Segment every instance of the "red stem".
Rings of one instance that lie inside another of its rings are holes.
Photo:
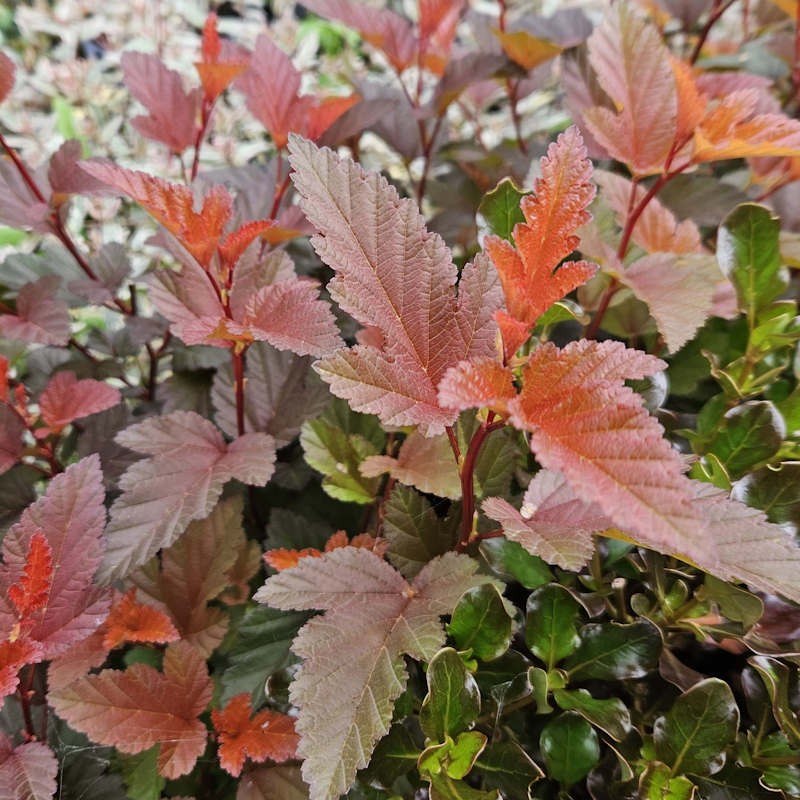
[[[203,141],[208,130],[214,103],[209,103],[204,97],[202,102],[201,115],[201,122],[194,145],[194,153],[190,175],[190,183],[196,179],[199,169],[200,153]]]
[[[427,179],[431,164],[434,145],[444,119],[444,114],[440,113],[436,118],[430,138],[422,137],[423,141],[423,151],[424,157],[423,170],[417,188],[417,203],[421,206],[425,194]],[[424,130],[424,124],[420,121],[421,135]]]
[[[701,32],[689,59],[689,64],[694,65],[699,57],[712,28],[727,9],[733,4],[734,0],[729,0],[723,3],[722,0],[715,0],[708,18]]]
[[[245,383],[244,368],[245,370],[245,350],[239,351],[235,345],[232,353],[235,393],[237,434],[242,437],[245,433],[245,397],[244,393]]]

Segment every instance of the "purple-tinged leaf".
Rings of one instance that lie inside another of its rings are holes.
[[[53,194],[52,203],[56,206],[61,205],[68,195],[82,193],[92,193],[100,191],[104,188],[104,184],[91,176],[77,164],[83,158],[81,142],[73,139],[64,142],[58,150],[54,153],[49,162],[47,177]]]
[[[32,343],[63,346],[67,344],[70,336],[70,318],[66,303],[55,296],[61,281],[58,276],[46,276],[24,286],[19,290],[16,300],[16,315],[0,315],[0,335],[10,338]]]
[[[0,51],[0,102],[6,99],[12,90],[14,85],[15,73],[15,64],[6,54]]]
[[[16,166],[8,159],[0,159],[0,223],[19,228],[28,229],[38,233],[51,233],[53,229],[51,217],[52,210],[47,202],[43,202],[34,194],[29,186],[22,177]]]
[[[104,502],[105,498],[99,457],[90,456],[71,466],[50,481],[46,494],[25,510],[18,523],[11,528],[3,540],[3,562],[0,566],[0,630],[9,631],[17,621],[14,610],[7,598],[8,588],[18,582],[24,569],[32,536],[43,532],[51,548],[54,567],[53,577],[47,606],[41,611],[28,637],[42,643],[44,659],[50,659],[91,634],[103,620],[110,604],[108,592],[94,585],[93,576],[103,556],[103,532],[106,516]]]
[[[5,402],[0,402],[0,474],[4,473],[18,462],[23,452],[23,437],[26,427],[24,422],[17,412]]]
[[[130,449],[149,456],[130,467],[120,479],[121,496],[114,502],[106,535],[106,554],[97,579],[107,582],[124,577],[133,569],[146,561],[161,548],[171,545],[183,532],[191,520],[207,518],[220,496],[224,485],[233,478],[252,485],[264,485],[274,470],[275,448],[273,438],[263,433],[248,433],[227,445],[212,423],[193,412],[179,411],[168,415],[148,419],[118,434],[116,440]]]
[[[69,290],[83,297],[91,303],[100,304],[111,301],[126,279],[130,276],[131,266],[125,248],[119,243],[112,242],[103,246],[97,254],[90,261],[91,266],[98,280],[86,278],[70,281],[68,285]]]
[[[0,733],[0,796],[6,800],[52,800],[57,790],[58,761],[47,743],[34,741],[24,743],[14,747],[12,743],[4,734]]]
[[[60,433],[63,428],[75,420],[103,411],[122,401],[119,390],[103,382],[91,379],[78,380],[74,373],[67,371],[61,371],[51,378],[39,398],[40,413],[42,419],[53,433]]]

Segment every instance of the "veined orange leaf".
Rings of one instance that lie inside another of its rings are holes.
[[[26,558],[22,574],[18,582],[10,586],[7,591],[8,597],[15,609],[20,620],[24,622],[34,613],[43,610],[47,604],[52,586],[53,574],[53,568],[52,549],[45,535],[40,531],[36,531],[30,539]]]
[[[203,89],[205,102],[210,104],[215,102],[222,93],[247,67],[249,59],[242,47],[237,52],[231,52],[232,48],[228,42],[224,48],[217,29],[217,13],[211,12],[207,17],[203,29],[201,50],[202,60],[195,64]]]
[[[153,606],[138,602],[135,597],[137,589],[133,588],[126,592],[120,600],[113,605],[105,622],[106,630],[103,643],[104,647],[110,650],[125,642],[167,643],[179,639],[180,635],[167,615]]]

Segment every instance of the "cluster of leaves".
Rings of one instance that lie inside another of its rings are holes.
[[[792,2],[753,12],[730,1],[615,3],[593,21],[576,6],[545,18],[500,0],[490,15],[461,0],[419,0],[408,15],[350,0],[306,0],[304,28],[288,17],[246,42],[224,35],[226,23],[211,12],[194,44],[192,81],[151,53],[129,51],[120,57],[121,83],[139,106],[129,126],[161,155],[159,168],[137,171],[84,140],[69,139],[35,169],[0,127],[0,221],[17,247],[0,265],[0,588],[0,796],[21,800],[188,797],[353,800],[427,795],[432,800],[800,797],[800,709],[796,673],[800,635],[800,335],[796,280],[800,125],[792,116],[800,74],[783,56],[796,33]],[[259,160],[210,169],[224,149],[214,130],[238,114],[257,124]],[[22,73],[21,41],[0,55],[0,102],[10,108]],[[282,47],[281,29],[316,37],[315,69],[301,70]],[[107,239],[101,223],[120,195],[129,201]]]

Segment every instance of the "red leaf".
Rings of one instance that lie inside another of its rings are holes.
[[[583,283],[594,274],[596,267],[584,261],[568,263],[558,267],[559,263],[577,247],[580,238],[574,232],[591,218],[587,210],[596,192],[590,182],[591,164],[577,128],[571,127],[551,145],[541,163],[541,177],[536,181],[534,194],[523,197],[520,205],[527,222],[516,224],[513,233],[514,245],[496,236],[487,237],[486,250],[497,270],[502,283],[511,320],[501,311],[497,318],[503,332],[505,357],[509,359],[524,340],[520,338],[552,304]]]
[[[25,423],[19,415],[11,406],[4,402],[0,402],[0,474],[4,473],[18,462],[22,455],[24,443],[23,436],[26,429]]]
[[[265,219],[248,222],[232,233],[228,234],[219,244],[219,252],[224,264],[231,268],[237,263],[248,246],[265,231],[274,225],[274,221]]]
[[[123,80],[133,96],[147,108],[149,115],[136,117],[131,121],[135,128],[146,137],[164,143],[174,152],[180,154],[194,143],[197,132],[197,114],[199,106],[200,94],[199,90],[185,91],[180,74],[167,68],[157,56],[143,53],[127,52],[122,55],[120,62],[123,70]]]
[[[25,622],[34,612],[42,610],[47,605],[52,584],[53,572],[52,550],[48,541],[42,532],[38,531],[33,534],[30,540],[28,552],[22,574],[18,582],[10,586],[7,591],[9,600],[12,602],[21,621]]]
[[[110,650],[125,642],[167,643],[179,639],[180,635],[167,615],[153,606],[137,602],[135,598],[135,588],[128,591],[118,602],[113,605],[105,622],[106,631],[103,642],[104,647]]]
[[[302,130],[298,131],[313,141],[319,139],[331,126],[337,120],[347,111],[355,105],[359,103],[361,98],[357,93],[345,96],[337,96],[316,100],[307,106],[305,125]]]
[[[245,693],[234,696],[223,710],[211,710],[212,723],[218,735],[220,766],[234,776],[239,777],[246,758],[259,763],[269,759],[280,762],[295,758],[299,738],[294,729],[294,720],[289,716],[268,710],[259,711],[251,718],[250,694]]]
[[[195,198],[191,188],[180,184],[174,184],[142,172],[124,169],[107,160],[97,159],[81,163],[83,168],[91,175],[133,199],[141,205],[176,238],[197,260],[203,267],[207,269],[232,212],[232,197],[222,185],[214,185],[204,197],[200,211],[195,211]]]
[[[504,413],[508,402],[514,399],[517,393],[513,383],[513,375],[510,369],[492,359],[485,359],[472,362],[464,362],[448,370],[439,385],[439,401],[443,406],[460,410],[485,407]]]
[[[217,31],[217,13],[211,12],[207,17],[203,30],[201,51],[202,55],[202,61],[195,64],[202,84],[206,103],[212,104],[237,76],[247,68],[248,60],[243,52],[235,54],[235,60],[225,57],[233,54],[223,52],[222,42]]]
[[[58,762],[52,750],[44,742],[27,742],[14,747],[11,742],[4,734],[0,733],[0,796],[5,800],[52,800],[57,791]]]
[[[50,275],[26,284],[19,290],[16,301],[16,315],[0,315],[0,336],[32,343],[63,346],[67,344],[70,334],[70,318],[66,303],[55,296],[61,280],[58,276]]]
[[[306,548],[298,550],[282,548],[275,548],[264,553],[264,560],[269,566],[278,571],[291,568],[297,565],[302,558],[309,557],[321,557],[322,552],[315,548]]]
[[[68,686],[49,693],[49,700],[56,713],[74,728],[86,734],[96,743],[113,746],[125,753],[136,754],[159,744],[158,771],[163,777],[173,779],[189,773],[206,748],[207,728],[196,717],[206,709],[212,695],[212,685],[204,658],[184,641],[167,646],[163,662],[163,673],[148,665],[138,663],[123,671],[107,670],[80,679]]]
[[[40,396],[39,401],[41,417],[52,433],[59,433],[69,424],[76,420],[107,409],[122,401],[118,390],[103,382],[91,379],[78,380],[73,372],[63,371],[58,373],[50,380]]]
[[[0,566],[0,631],[10,631],[17,622],[16,610],[7,599],[9,587],[19,582],[24,574],[32,539],[42,532],[46,537],[53,555],[53,579],[47,604],[28,633],[29,637],[42,643],[45,659],[50,659],[92,633],[105,618],[109,605],[108,592],[95,586],[93,577],[102,557],[105,517],[105,493],[99,457],[92,455],[71,466],[51,480],[44,496],[26,509],[17,524],[10,529],[3,540],[3,562]]]
[[[437,75],[442,75],[448,62],[457,24],[465,5],[465,0],[419,0],[419,35],[420,39],[419,48],[423,56],[423,63],[432,72]]]
[[[4,52],[0,51],[0,102],[2,102],[10,93],[13,88],[15,75],[15,64]]]
[[[40,662],[43,658],[42,649],[38,642],[27,639],[16,639],[0,642],[0,698],[13,694],[17,689],[19,683],[18,676],[19,670],[26,665]]]

